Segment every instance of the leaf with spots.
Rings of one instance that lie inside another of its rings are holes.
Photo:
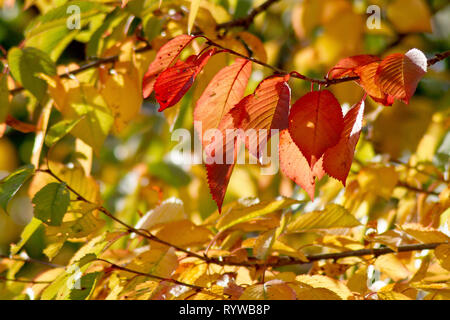
[[[171,40],[159,49],[154,61],[150,65],[147,71],[144,76],[142,85],[143,89],[143,95],[145,99],[152,93],[156,79],[160,73],[170,66],[177,58],[183,49],[184,49],[190,44],[194,37],[187,35],[180,35]]]

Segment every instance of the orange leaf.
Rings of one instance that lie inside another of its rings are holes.
[[[364,98],[349,110],[344,118],[344,127],[338,144],[330,148],[325,152],[323,160],[323,167],[326,173],[342,182],[345,187],[347,175],[348,176],[353,159],[356,146],[360,136],[364,112]]]
[[[356,56],[348,57],[340,60],[330,71],[328,75],[328,79],[335,79],[342,78],[346,76],[357,76],[358,74],[354,72],[356,68],[370,64],[374,62],[377,62],[381,60],[379,57],[372,55],[358,55]]]
[[[253,94],[247,96],[243,99],[230,111],[230,115],[234,120],[237,128],[243,129],[247,134],[250,129],[254,129],[256,134],[249,134],[245,139],[246,146],[255,157],[259,158],[263,149],[271,135],[271,129],[275,129],[282,130],[288,128],[288,118],[291,95],[291,91],[287,83],[289,79],[289,75],[280,77],[278,76],[268,78],[260,83]],[[268,134],[265,136],[258,130],[265,130]]]
[[[324,172],[322,168],[322,158],[315,163],[313,170],[312,171],[306,159],[292,139],[287,129],[280,132],[280,137],[279,152],[280,164],[280,168],[285,175],[306,191],[310,198],[314,201],[315,187],[315,180],[316,176],[319,180],[324,176]]]
[[[360,77],[359,83],[373,100],[386,106],[390,106],[394,103],[394,98],[390,95],[384,93],[381,89],[375,82],[375,76],[379,66],[380,62],[375,62],[359,67],[355,69],[355,73]]]
[[[158,76],[154,87],[156,99],[160,105],[159,112],[178,103],[193,84],[196,77],[201,71],[211,56],[216,53],[216,49],[210,49],[199,56],[195,55],[190,56],[186,61],[179,61],[173,66],[164,71]]]
[[[427,71],[427,60],[424,54],[419,49],[412,49],[405,54],[392,54],[386,57],[380,64],[376,73],[375,82],[384,92],[391,95],[395,98],[400,100],[408,104],[410,99],[414,93],[421,78]]]
[[[215,75],[197,102],[194,112],[194,121],[195,128],[205,146],[208,142],[203,140],[203,134],[207,129],[217,128],[223,116],[237,104],[243,97],[251,72],[251,62],[245,59],[238,58],[233,64],[224,68]]]
[[[150,65],[147,71],[144,76],[143,81],[143,95],[145,99],[152,93],[153,89],[156,79],[160,73],[170,66],[177,58],[183,49],[186,48],[195,37],[187,35],[180,35],[171,40],[159,49],[154,61]]]
[[[234,129],[257,129],[286,128],[290,101],[290,89],[286,82],[289,78],[289,75],[284,77],[271,77],[261,82],[256,89],[254,93],[245,97],[221,119],[218,129],[222,134],[222,140],[214,141],[210,146],[214,152],[210,152],[211,156],[207,161],[206,167],[209,187],[213,198],[216,202],[220,212],[225,194],[237,156],[238,144],[244,137],[234,130],[227,133],[227,130]],[[251,135],[247,141],[247,147],[258,144],[257,135]],[[259,142],[259,150],[248,149],[256,155],[264,143],[268,143],[269,133],[266,138]],[[213,162],[215,157],[222,163]],[[218,150],[221,154],[215,155]]]
[[[326,150],[338,143],[344,126],[343,116],[339,102],[330,91],[324,90],[322,91],[314,91],[307,94],[301,98],[292,106],[289,118],[289,132],[293,140],[305,157],[311,168],[313,168],[316,161],[320,159]]]

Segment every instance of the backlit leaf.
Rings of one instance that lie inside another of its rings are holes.
[[[305,157],[310,167],[314,167],[314,165],[322,156],[327,149],[337,144],[339,141],[344,125],[343,117],[340,105],[338,101],[330,91],[324,90],[322,91],[314,91],[307,94],[295,102],[291,109],[289,116],[289,132],[293,140]]]
[[[196,77],[202,70],[202,69],[209,59],[216,51],[215,49],[211,49],[199,56],[192,55],[185,61],[179,61],[173,66],[162,72],[157,78],[154,87],[156,99],[160,105],[159,112],[178,103],[181,99],[191,87]]]
[[[68,205],[69,207],[70,197],[69,191],[65,184],[57,183],[51,183],[47,185],[36,194],[33,199],[33,203],[35,206],[34,214],[35,212],[35,217],[45,223],[53,226],[57,226],[61,225],[64,216],[67,211]]]
[[[414,93],[419,82],[422,77],[427,71],[427,60],[424,54],[419,49],[412,49],[405,54],[392,54],[386,57],[380,64],[377,70],[375,78],[375,83],[381,87],[382,91],[408,104],[410,99]]]
[[[154,60],[150,65],[147,71],[144,76],[143,83],[143,97],[146,98],[152,93],[153,89],[156,79],[160,73],[170,66],[177,58],[183,49],[187,47],[191,42],[195,38],[188,35],[181,35],[166,43],[165,45],[160,48]]]
[[[19,190],[24,183],[34,174],[34,166],[30,165],[25,165],[12,173],[2,180],[0,182],[0,206],[3,210],[7,211],[7,206],[9,202]]]
[[[344,128],[341,134],[341,137],[338,144],[326,150],[323,160],[323,167],[325,171],[328,174],[342,182],[344,186],[352,164],[355,150],[361,132],[364,112],[364,101],[362,100],[348,111],[344,118]]]
[[[300,215],[287,226],[287,231],[291,233],[298,232],[321,229],[338,228],[348,228],[355,227],[360,225],[359,221],[342,206],[334,204],[330,204],[322,211],[314,211]]]

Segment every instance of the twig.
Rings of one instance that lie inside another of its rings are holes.
[[[26,258],[12,257],[5,255],[0,254],[0,258],[8,259],[10,260],[23,262],[28,263],[32,263],[39,264],[47,266],[54,268],[59,268],[64,267],[64,266],[48,262],[35,259],[31,258]]]
[[[179,281],[174,279],[161,277],[159,276],[141,272],[139,271],[130,269],[116,264],[110,261],[100,258],[95,259],[109,264],[115,269],[116,269],[132,273],[141,276],[152,278],[157,280],[170,282],[175,284],[184,286],[200,291],[207,289],[207,288],[202,287],[182,282]]]
[[[267,0],[267,1],[263,3],[259,6],[254,8],[249,12],[247,16],[234,20],[220,24],[216,25],[216,30],[223,29],[225,29],[233,27],[243,27],[247,29],[253,22],[256,16],[261,13],[265,11],[273,4],[279,1],[280,0]]]
[[[52,282],[53,281],[37,281],[25,279],[14,279],[8,278],[1,276],[0,277],[0,281],[4,281],[5,282],[9,281],[14,282],[26,283],[35,284],[48,284]]]

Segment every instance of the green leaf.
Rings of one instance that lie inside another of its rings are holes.
[[[38,192],[37,192],[32,201],[35,206],[35,217],[43,222],[53,226],[57,226],[61,225],[64,216],[67,211],[70,201],[70,194],[65,184],[55,182],[47,185]]]
[[[14,78],[23,85],[24,88],[28,90],[40,101],[46,96],[47,84],[45,81],[39,78],[39,74],[43,73],[50,76],[56,75],[56,67],[54,63],[46,53],[32,47],[28,47],[23,49],[13,48],[8,52],[8,61],[11,72]]]
[[[340,228],[346,228],[355,227],[360,225],[359,221],[343,207],[339,205],[335,204],[330,204],[322,211],[315,211],[301,215],[289,224],[287,228],[288,233],[300,232],[319,229]]]
[[[7,116],[9,112],[10,106],[9,97],[9,93],[7,85],[7,75],[3,74],[0,74],[0,124],[5,122]]]
[[[46,135],[45,142],[46,145],[50,147],[61,139],[66,135],[79,123],[82,118],[77,118],[79,119],[73,119],[63,120],[57,123],[50,128]]]
[[[39,219],[33,218],[24,229],[21,234],[21,240],[15,246],[14,243],[11,247],[11,254],[17,254],[23,247],[31,237],[34,233],[42,224],[42,223]]]
[[[282,198],[274,201],[265,201],[254,204],[250,201],[247,201],[247,203],[240,202],[236,202],[235,205],[230,207],[230,209],[224,208],[223,212],[220,218],[217,223],[216,228],[220,231],[222,231],[240,223],[246,222],[255,218],[278,211],[284,209],[288,208],[293,205],[301,203],[302,202],[294,199],[286,198]]]
[[[20,188],[34,172],[34,165],[25,165],[12,173],[4,179],[0,181],[0,207],[6,211],[8,203],[17,192]]]
[[[53,60],[57,60],[69,43],[83,30],[91,23],[92,24],[97,19],[103,19],[104,13],[110,9],[99,2],[91,1],[71,1],[51,10],[34,20],[25,32],[25,42],[27,46],[34,47],[39,49],[49,54]],[[74,25],[76,11],[67,10],[69,6],[76,6],[80,9],[79,22],[79,28],[68,28],[69,24]],[[98,26],[99,24],[94,24]]]
[[[87,299],[91,295],[95,288],[95,286],[99,277],[102,273],[100,272],[92,272],[94,273],[89,273],[81,277],[75,284],[73,288],[70,292],[69,299],[72,300],[83,300]]]

